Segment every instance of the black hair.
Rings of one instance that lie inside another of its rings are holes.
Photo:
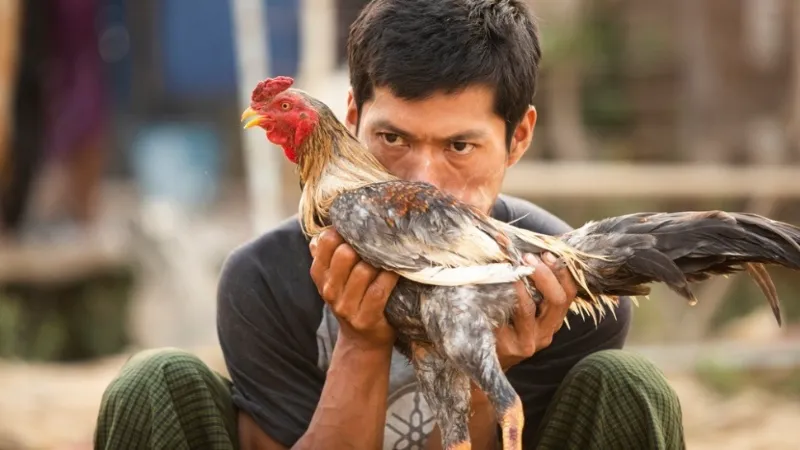
[[[348,40],[348,62],[354,98],[359,114],[364,103],[372,98],[376,87],[387,87],[398,97],[410,100],[422,99],[437,92],[453,93],[473,85],[483,84],[494,89],[495,112],[506,122],[506,140],[509,144],[514,130],[532,103],[535,92],[541,52],[537,26],[526,4],[520,0],[372,0],[361,12],[350,28]]]

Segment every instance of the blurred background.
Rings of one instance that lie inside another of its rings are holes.
[[[190,349],[224,374],[215,331],[215,291],[220,265],[232,249],[295,212],[299,193],[293,169],[259,132],[243,134],[238,118],[255,83],[269,75],[294,75],[298,85],[343,113],[347,88],[345,35],[365,0],[0,0],[0,449],[89,449],[100,394],[130,353],[146,347],[175,346]],[[535,201],[577,226],[590,219],[646,210],[724,209],[754,212],[800,225],[800,1],[791,0],[532,0],[542,31],[545,58],[536,102],[540,117],[535,142],[523,161],[509,172],[504,192]],[[646,354],[664,369],[682,400],[689,448],[794,449],[800,436],[800,283],[796,274],[772,269],[784,306],[784,327],[779,330],[754,284],[742,276],[716,280],[697,287],[700,303],[692,308],[659,287],[637,308],[628,348]]]

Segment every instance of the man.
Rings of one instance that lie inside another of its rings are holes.
[[[328,449],[441,449],[439,432],[415,387],[411,367],[391,349],[395,334],[383,316],[383,306],[398,276],[368,267],[333,231],[308,244],[294,218],[235,251],[227,261],[220,280],[218,330],[232,384],[220,379],[193,356],[177,351],[156,351],[134,357],[106,392],[97,431],[98,447],[113,448],[134,442],[159,448]],[[367,5],[350,29],[349,60],[352,90],[348,98],[347,124],[391,172],[406,179],[428,181],[503,220],[539,232],[555,234],[570,230],[564,222],[530,203],[498,195],[505,170],[518,161],[530,144],[537,116],[532,102],[541,50],[534,25],[520,1],[431,0],[376,0]],[[513,326],[497,330],[497,350],[507,374],[524,403],[526,421],[523,438],[525,448],[671,449],[684,447],[678,399],[658,370],[641,358],[621,352],[630,321],[630,301],[623,299],[617,313],[596,325],[570,313],[570,328],[560,327],[577,290],[570,275],[546,255],[543,261],[527,258],[536,268],[532,280],[545,299],[537,318],[530,298],[520,298]],[[498,448],[497,420],[484,394],[473,388],[470,433],[474,449]]]

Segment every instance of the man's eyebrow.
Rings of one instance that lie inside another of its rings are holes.
[[[396,134],[402,136],[410,136],[411,133],[400,128],[393,124],[389,121],[385,119],[378,119],[373,123],[373,127],[376,128],[385,130],[393,134]]]
[[[441,139],[450,142],[466,141],[485,138],[488,134],[483,130],[477,129],[473,129],[459,132]],[[394,134],[401,136],[408,137],[412,136],[412,133],[402,129],[385,119],[379,119],[374,122],[374,128],[382,129]]]
[[[454,134],[444,139],[451,142],[467,141],[485,138],[487,134],[484,130],[474,129],[472,130],[467,130],[460,132]]]

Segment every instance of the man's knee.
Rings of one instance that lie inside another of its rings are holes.
[[[606,350],[589,355],[574,366],[562,383],[556,395],[541,437],[541,446],[548,448],[646,448],[660,450],[685,448],[679,399],[663,374],[653,363],[638,355],[618,350]]]
[[[679,398],[660,369],[652,362],[640,355],[622,350],[606,350],[589,355],[575,366],[569,375],[585,389],[607,398],[598,398],[598,402],[614,404],[621,408],[623,404],[632,409],[645,408],[647,415],[656,415],[662,420],[678,424],[681,420],[681,410]]]
[[[149,446],[152,439],[163,441],[165,432],[173,437],[190,433],[199,433],[206,428],[224,426],[227,436],[234,436],[236,428],[235,411],[231,401],[229,387],[198,356],[175,348],[165,348],[144,351],[133,355],[123,366],[118,375],[105,390],[100,406],[95,433],[96,448],[117,448],[123,444],[131,448],[137,445]],[[164,448],[178,448],[171,442]],[[204,414],[197,414],[200,409]]]
[[[621,350],[604,350],[592,354],[584,358],[573,368],[572,373],[576,376],[595,379],[621,387],[628,385],[637,386],[649,386],[657,390],[664,390],[674,394],[663,372],[653,363],[644,357],[634,353]]]
[[[206,370],[206,366],[199,357],[187,351],[176,348],[167,347],[165,348],[160,348],[144,350],[132,355],[123,366],[122,373],[138,373],[153,374],[162,373],[166,370],[177,368],[202,370]]]
[[[140,399],[144,396],[162,390],[169,390],[172,380],[179,378],[171,375],[181,373],[201,373],[209,370],[198,357],[188,352],[174,348],[160,348],[141,351],[130,357],[122,367],[119,374],[109,385],[104,394],[102,407],[107,407],[113,404],[126,403],[128,398],[135,397]]]
[[[604,350],[592,354],[584,358],[572,369],[570,376],[580,378],[591,383],[601,383],[607,386],[625,390],[634,389],[640,392],[645,392],[653,394],[659,394],[665,397],[671,397],[677,400],[677,396],[671,387],[662,371],[652,362],[640,355],[622,350]]]
[[[207,370],[201,360],[192,354],[173,348],[141,351],[127,360],[117,376],[107,387],[102,397],[95,430],[95,448],[115,448],[120,445],[145,444],[149,442],[151,432],[157,421],[154,415],[159,409],[153,406],[163,404],[163,399],[172,397],[171,392],[184,380],[193,378]],[[188,372],[196,376],[185,377]]]

